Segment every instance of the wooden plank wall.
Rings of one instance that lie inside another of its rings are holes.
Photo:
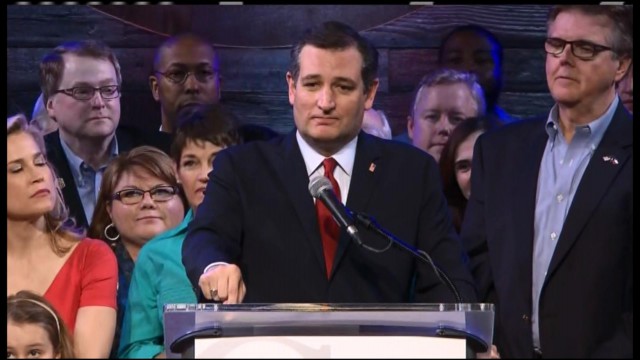
[[[212,21],[212,6],[181,5],[171,6],[143,6],[115,8],[111,6],[8,6],[7,90],[8,115],[21,111],[30,115],[33,104],[39,93],[37,65],[46,52],[63,41],[92,38],[102,39],[115,50],[123,70],[122,122],[153,129],[159,126],[159,108],[150,95],[147,82],[155,49],[171,33],[183,30],[209,31],[218,37],[212,40],[220,52],[223,81],[222,99],[244,121],[268,126],[280,132],[292,130],[293,122],[284,79],[289,58],[290,45],[296,33],[290,29],[303,28],[325,16],[339,16],[341,21],[363,18],[363,14],[373,14],[364,18],[378,23],[374,26],[358,19],[358,29],[379,48],[381,60],[381,86],[373,106],[388,113],[394,134],[404,131],[413,89],[424,74],[434,67],[440,40],[452,27],[469,23],[485,26],[495,33],[505,48],[504,61],[505,83],[499,104],[516,117],[528,117],[546,113],[553,102],[547,89],[544,71],[544,53],[542,46],[545,36],[547,5],[435,6],[374,7],[370,6],[333,6],[325,8],[329,15],[322,12],[323,7],[308,8],[303,6],[267,6],[235,7],[226,14],[221,7],[216,7],[215,15],[228,21]],[[288,26],[286,33],[275,33],[271,27],[278,26],[278,20],[259,18],[266,13],[286,19]],[[113,16],[128,13],[130,19],[134,10],[144,22],[142,27]],[[234,44],[234,34],[249,34],[253,36],[237,36],[238,45]],[[230,24],[240,24],[245,28],[229,29]]]

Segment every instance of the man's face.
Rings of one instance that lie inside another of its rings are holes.
[[[211,46],[190,38],[186,38],[179,41],[167,48],[161,50],[160,59],[156,67],[156,73],[150,76],[149,80],[153,98],[161,104],[162,117],[175,127],[176,118],[179,111],[186,106],[201,104],[211,104],[218,103],[220,98],[220,87],[219,66],[217,58]]]
[[[103,139],[114,134],[120,119],[120,100],[119,96],[112,99],[105,99],[100,91],[95,91],[92,98],[85,100],[79,100],[66,93],[57,93],[49,98],[46,105],[48,114],[57,121],[60,130],[64,135],[75,138],[94,138]],[[65,89],[82,88],[87,89],[81,93],[90,93],[92,88],[99,88],[107,86],[118,85],[115,68],[109,60],[78,56],[73,54],[63,54],[64,68],[59,90]]]
[[[298,79],[293,79],[292,74],[287,73],[287,78],[290,103],[293,107],[294,118],[297,129],[309,144],[325,156],[330,156],[355,137],[360,130],[364,111],[372,106],[378,84],[377,78],[366,94],[364,90],[364,84],[361,74],[364,59],[355,47],[351,47],[341,50],[329,49],[321,49],[307,44],[299,54],[300,69]]]
[[[462,83],[436,85],[429,87],[423,87],[418,95],[413,113],[408,119],[408,133],[413,145],[427,152],[439,161],[441,153],[453,129],[465,120],[478,115],[478,106],[468,86]]]
[[[497,94],[501,80],[501,67],[497,45],[492,42],[486,37],[479,33],[471,31],[467,31],[453,34],[443,46],[442,57],[442,66],[460,71],[470,72],[475,74],[488,99],[497,99]]]
[[[546,74],[548,86],[551,94],[555,101],[561,105],[571,107],[587,104],[588,107],[606,108],[615,95],[615,89],[614,84],[623,77],[629,63],[628,59],[616,59],[615,54],[608,50],[599,52],[591,59],[586,60],[576,57],[572,51],[572,45],[566,44],[563,51],[558,55],[546,54]],[[550,25],[548,31],[548,38],[566,41],[583,41],[583,45],[587,43],[611,47],[612,31],[612,25],[609,19],[603,16],[597,16],[587,15],[579,11],[572,10],[560,13]]]

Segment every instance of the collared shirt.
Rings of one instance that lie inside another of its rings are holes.
[[[554,250],[562,232],[563,225],[582,177],[591,157],[598,146],[613,117],[619,101],[616,97],[605,113],[600,117],[586,125],[576,126],[574,136],[569,144],[560,130],[557,104],[553,107],[545,124],[546,131],[549,135],[540,166],[537,188],[534,228],[532,294],[532,329],[534,346],[540,348],[539,323],[539,305],[540,295]]]
[[[331,156],[337,161],[338,165],[334,172],[334,176],[340,188],[341,200],[343,204],[346,204],[352,172],[354,164],[358,135],[336,153]],[[326,157],[322,155],[312,148],[297,131],[296,136],[306,167],[309,178],[324,175],[324,169],[322,163]]]
[[[60,136],[60,141],[71,170],[83,208],[87,220],[87,224],[91,222],[98,196],[103,175],[108,163],[103,164],[97,171],[87,164],[71,150],[64,140]],[[118,155],[118,145],[115,135],[110,145],[110,160]]]

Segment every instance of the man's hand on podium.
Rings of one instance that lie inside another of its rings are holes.
[[[241,303],[246,293],[246,287],[243,280],[241,272],[238,266],[233,264],[221,264],[212,267],[199,278],[199,285],[205,298],[225,304],[234,304]]]

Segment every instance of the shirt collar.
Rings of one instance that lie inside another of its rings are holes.
[[[64,141],[59,133],[61,145],[70,165],[73,175],[76,179],[80,173],[81,165],[85,162],[74,153]],[[117,156],[119,152],[119,149],[116,137],[115,135],[110,145],[110,158],[113,158]],[[106,167],[106,163],[105,165],[102,167]]]
[[[304,160],[306,167],[308,176],[310,176],[321,164],[326,157],[322,155],[312,148],[301,135],[299,131],[296,131],[296,138]],[[339,166],[343,169],[348,176],[351,176],[352,171],[354,164],[355,154],[358,136],[356,136],[336,153],[331,156],[337,161]]]
[[[585,125],[579,126],[579,128],[588,128],[590,132],[590,137],[593,139],[592,144],[597,147],[605,132],[612,120],[614,114],[619,102],[619,98],[616,96],[603,115],[589,123]],[[554,137],[559,132],[558,108],[558,104],[555,104],[551,110],[548,118],[545,124],[545,130],[550,137]]]

